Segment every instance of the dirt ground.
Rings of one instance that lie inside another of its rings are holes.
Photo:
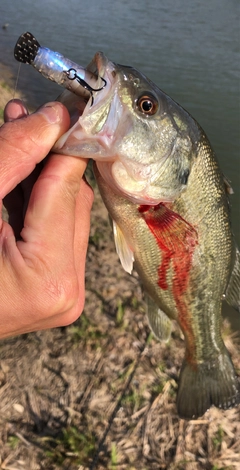
[[[84,312],[78,321],[70,326],[21,336],[0,342],[0,470],[104,470],[238,470],[240,466],[240,408],[224,411],[212,407],[201,419],[186,421],[178,418],[176,411],[176,395],[179,371],[184,353],[184,341],[176,326],[168,344],[156,342],[149,330],[144,311],[144,303],[140,285],[136,272],[131,277],[123,271],[116,255],[107,213],[96,188],[86,269],[86,303]],[[225,322],[224,337],[237,371],[240,376],[240,334],[230,330],[229,324]],[[0,92],[0,110],[13,95],[2,80]]]

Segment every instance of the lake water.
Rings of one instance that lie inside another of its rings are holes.
[[[239,128],[240,120],[239,97],[239,73],[240,17],[238,0],[213,0],[206,2],[199,0],[164,1],[158,0],[103,0],[99,1],[93,0],[43,0],[36,2],[29,0],[13,1],[1,0],[0,11],[0,61],[11,68],[15,78],[18,70],[18,64],[13,57],[13,50],[19,35],[26,31],[32,32],[41,44],[59,52],[81,65],[86,65],[97,50],[101,50],[115,62],[134,66],[151,78],[156,84],[189,111],[197,120],[206,132],[218,156],[222,169],[231,182],[235,193],[232,199],[232,212],[233,228],[240,245],[239,207],[240,203],[240,147]],[[32,67],[21,65],[18,88],[26,93],[30,105],[35,106],[54,98],[60,93],[60,88],[44,79]],[[1,26],[10,23],[5,30]]]

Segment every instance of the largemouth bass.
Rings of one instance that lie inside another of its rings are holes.
[[[113,221],[113,230],[117,251],[124,269],[131,274],[133,267],[138,271],[148,298],[148,317],[150,326],[158,339],[165,340],[170,336],[172,319],[177,321],[185,337],[186,352],[180,374],[177,401],[178,416],[189,419],[199,417],[213,405],[227,409],[239,403],[239,386],[232,362],[221,335],[221,311],[223,297],[236,309],[240,311],[240,257],[230,226],[228,195],[231,191],[230,185],[223,176],[207,137],[199,125],[188,113],[135,68],[116,64],[110,61],[101,53],[97,53],[92,61],[85,69],[84,84],[78,81],[78,92],[65,90],[58,100],[66,105],[72,118],[71,127],[56,143],[53,150],[62,153],[94,159],[95,174],[101,195]],[[62,83],[55,72],[57,60],[51,55],[51,78],[66,87],[66,83]],[[61,65],[63,73],[69,72],[69,66],[61,55]],[[15,57],[20,48],[23,35],[16,44]],[[34,67],[39,57],[33,56],[31,60]],[[94,88],[91,77],[96,77]],[[45,58],[39,69],[45,65]]]

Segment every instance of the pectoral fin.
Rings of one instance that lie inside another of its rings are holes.
[[[119,257],[124,270],[130,274],[132,273],[134,258],[134,254],[130,247],[129,246],[125,237],[122,231],[115,221],[113,219],[113,231],[116,249],[117,253]]]
[[[225,293],[225,299],[228,303],[230,305],[238,311],[240,312],[240,253],[237,247],[236,248],[235,260],[234,264],[230,279]]]
[[[149,325],[152,331],[158,340],[167,342],[169,340],[171,333],[172,323],[170,319],[168,317],[156,304],[147,294],[146,296],[147,310],[147,314]]]

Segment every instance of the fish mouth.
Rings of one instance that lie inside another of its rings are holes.
[[[109,62],[107,58],[102,52],[98,51],[94,56],[92,60],[88,65],[86,68],[86,71],[90,72],[97,77],[97,80],[95,86],[93,87],[97,89],[93,91],[100,91],[105,87],[107,83],[104,77],[105,75],[108,62]],[[102,82],[106,82],[104,84],[104,86]]]
[[[78,95],[66,90],[59,96],[57,100],[65,104],[70,113],[71,121],[71,128],[75,120],[81,116],[86,108],[90,109],[100,100],[102,101],[109,89],[110,80],[107,72],[108,58],[101,52],[97,52],[85,69],[86,79],[81,81],[82,91],[81,95],[78,88]],[[79,79],[76,75],[74,78],[78,80]]]
[[[90,63],[85,69],[86,73],[86,86],[82,88],[82,94],[77,95],[66,89],[57,99],[68,109],[70,116],[70,128],[54,145],[53,150],[62,153],[89,158],[103,158],[103,151],[99,153],[99,145],[106,149],[110,144],[110,140],[105,137],[110,134],[104,129],[104,139],[101,133],[107,120],[108,124],[114,121],[109,118],[113,96],[112,88],[116,80],[116,64],[110,62],[102,52],[97,52]],[[114,133],[116,127],[111,124],[110,135]]]

